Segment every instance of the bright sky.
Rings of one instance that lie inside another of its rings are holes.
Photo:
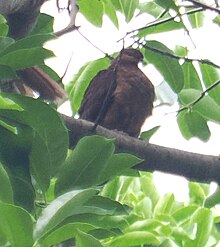
[[[148,120],[143,128],[148,129],[157,125],[161,125],[161,127],[151,140],[152,143],[158,144],[164,146],[177,148],[183,150],[199,153],[219,155],[220,140],[219,136],[220,130],[220,126],[211,122],[209,125],[213,133],[208,143],[204,143],[195,138],[187,141],[182,137],[177,126],[175,114],[170,114],[176,110],[176,107],[161,107],[155,109],[153,116]],[[62,75],[71,56],[73,54],[72,62],[71,62],[68,73],[65,79],[67,83],[71,78],[85,62],[97,59],[104,55],[92,46],[76,32],[65,35],[57,40],[50,43],[46,46],[56,52],[56,58],[48,61],[48,65],[52,67],[58,74]],[[140,17],[134,22],[127,24],[124,21],[122,16],[120,16],[120,30],[116,29],[106,16],[103,22],[103,28],[96,28],[85,20],[82,15],[78,14],[75,24],[81,26],[80,31],[93,43],[103,51],[110,54],[121,49],[123,44],[116,41],[121,38],[129,31],[143,26],[152,20],[148,17],[144,16]],[[160,41],[165,42],[170,48],[174,48],[176,44],[186,46],[192,49],[191,51],[192,57],[209,59],[216,63],[220,64],[220,58],[215,51],[219,50],[220,34],[219,27],[206,23],[205,27],[201,30],[192,30],[191,35],[193,41],[196,45],[196,49],[192,44],[188,36],[182,32],[177,35],[171,35],[170,39],[167,34],[159,36]],[[158,186],[159,191],[163,194],[168,191],[174,191],[177,200],[181,200],[187,196],[187,188],[185,179],[175,176],[162,175],[157,173],[155,175],[155,181]],[[55,16],[55,30],[60,30],[68,24],[69,20],[66,12],[58,14],[55,5],[55,1],[49,1],[43,7],[42,12]],[[156,86],[160,81],[160,76],[154,76],[150,67],[143,69],[146,74]],[[65,104],[64,111],[69,112]],[[161,180],[164,181],[160,187]],[[182,192],[180,196],[180,186]]]

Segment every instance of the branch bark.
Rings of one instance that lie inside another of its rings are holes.
[[[135,138],[129,136],[116,131],[112,131],[99,126],[97,128],[94,132],[90,132],[94,124],[90,122],[80,119],[76,119],[62,115],[62,117],[69,131],[71,145],[75,145],[80,138],[86,135],[98,134],[104,136],[108,138],[114,138],[117,152],[128,152],[133,154],[145,160],[133,168],[144,171],[159,171],[173,174],[182,176],[190,180],[206,183],[209,182],[214,181],[218,183],[220,182],[220,157],[216,156],[198,154],[161,146],[148,143],[145,141]]]

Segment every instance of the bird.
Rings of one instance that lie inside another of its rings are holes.
[[[90,121],[95,123],[95,126],[99,124],[107,129],[121,131],[133,137],[138,137],[142,126],[146,118],[152,115],[153,104],[155,96],[154,87],[149,79],[138,67],[138,63],[143,60],[143,54],[137,49],[131,48],[127,48],[122,50],[116,58],[112,60],[111,64],[108,68],[97,73],[90,83],[85,92],[79,111],[79,118]]]

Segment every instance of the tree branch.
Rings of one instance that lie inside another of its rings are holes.
[[[173,174],[183,176],[189,180],[193,180],[199,182],[209,182],[214,181],[220,183],[220,158],[216,156],[198,154],[165,147],[148,143],[146,141],[140,140],[118,132],[109,130],[102,127],[98,126],[94,132],[90,132],[95,124],[81,119],[76,120],[76,119],[62,115],[62,117],[69,131],[70,140],[72,145],[75,145],[78,140],[82,137],[86,135],[96,134],[104,136],[108,138],[114,138],[117,152],[128,152],[133,154],[145,160],[142,163],[135,166],[134,168],[139,170],[146,171],[159,171]]]

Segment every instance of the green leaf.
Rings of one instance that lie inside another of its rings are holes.
[[[99,177],[100,184],[108,180],[113,177],[118,175],[122,175],[125,170],[139,163],[143,160],[133,155],[124,153],[119,153],[121,154],[115,154],[111,156],[109,160],[108,160],[104,170],[100,174],[100,179]]]
[[[19,207],[1,202],[0,203],[0,230],[1,232],[7,240],[7,245],[9,244],[10,246],[17,247],[22,247],[20,246],[28,247],[33,245],[33,237],[32,239],[33,231],[33,221],[30,215],[23,209]]]
[[[76,236],[79,230],[80,231],[87,232],[93,230],[95,227],[90,224],[75,222],[77,223],[70,223],[63,226],[53,231],[46,237],[44,239],[42,242],[42,246],[52,246],[56,244],[58,244],[64,241],[72,238]]]
[[[198,206],[192,205],[188,205],[190,206],[185,206],[179,209],[172,214],[172,216],[175,220],[178,223],[182,223],[188,221],[191,217],[194,212],[198,209]]]
[[[22,111],[24,110],[21,106],[17,104],[12,100],[8,98],[1,95],[0,96],[0,109],[4,109],[13,110]]]
[[[74,188],[87,188],[91,186],[97,185],[99,182],[99,178],[106,166],[108,161],[112,155],[114,151],[114,146],[113,141],[100,136],[89,136],[81,139],[73,151],[72,151],[63,167],[61,169],[57,177],[57,182],[55,188],[55,193],[58,194],[68,191]]]
[[[220,26],[220,15],[218,15],[214,18],[213,22],[218,25]]]
[[[45,42],[46,42],[57,37],[52,34],[38,34],[36,35],[28,36],[22,39],[20,39],[13,43],[9,46],[8,45],[7,49],[3,51],[5,52],[2,54],[6,55],[8,53],[15,52],[19,50],[38,48],[43,46]]]
[[[10,180],[11,185],[13,190],[13,195],[14,203],[32,212],[34,205],[34,200],[35,196],[33,188],[31,182],[31,177],[29,171],[29,161],[28,156],[30,152],[32,133],[31,129],[28,126],[20,125],[14,121],[13,125],[17,127],[17,132],[15,135],[13,132],[6,129],[0,126],[0,137],[1,135],[0,144],[0,156],[2,164],[6,167]],[[5,110],[1,110],[0,113],[1,117],[5,115],[1,113]],[[8,155],[9,149],[10,151],[10,155]]]
[[[198,74],[193,64],[188,62],[185,62],[182,66],[183,71],[184,75],[184,88],[192,88],[200,90],[202,90],[202,85]]]
[[[209,192],[209,185],[201,184],[193,182],[190,182],[189,185],[189,191],[190,201],[193,203],[198,204],[202,206],[206,197]],[[208,187],[208,192],[207,190]]]
[[[80,214],[80,210],[85,203],[96,194],[97,194],[98,190],[92,189],[86,189],[88,190],[76,191],[72,191],[62,195],[54,200],[53,202],[43,210],[41,215],[38,219],[36,223],[36,225],[34,233],[34,239],[38,241],[41,241],[45,235],[52,231],[54,229],[66,219],[71,216],[75,215]]]
[[[0,58],[0,64],[5,65],[7,65],[13,68],[14,69],[20,69],[24,68],[29,67],[40,64],[43,64],[45,59],[48,58],[52,57],[54,56],[53,52],[40,47],[36,47],[38,48],[26,49],[22,49],[14,51],[15,52],[8,53]]]
[[[202,73],[202,77],[205,85],[206,85],[207,88],[211,86],[214,83],[219,80],[219,75],[220,77],[219,70],[209,65],[204,64],[200,64],[200,68]],[[208,95],[212,98],[220,105],[220,96],[219,98],[220,92],[220,87],[218,84],[217,86],[210,91],[209,91]]]
[[[12,188],[9,177],[6,171],[2,165],[1,163],[0,166],[0,197],[0,201],[8,203],[13,203],[13,193]]]
[[[140,11],[139,15],[145,13],[147,13],[155,17],[157,17],[162,13],[163,9],[164,8],[162,8],[155,3],[155,1],[151,1],[149,2],[139,3],[139,7],[138,7]]]
[[[88,63],[84,65],[74,77],[70,84],[69,85],[67,90],[69,93],[69,99],[70,99],[73,112],[76,113],[78,110],[82,101],[84,93],[90,82],[97,73],[101,70],[106,69],[109,65],[109,59],[107,58],[103,58]]]
[[[178,61],[165,55],[152,51],[146,47],[145,46],[144,52],[144,56],[147,61],[155,66],[162,75],[164,78],[168,83],[174,92],[178,93],[183,88],[184,84],[184,77],[182,69]],[[166,46],[161,43],[157,41],[147,41],[146,45],[152,48],[166,53],[167,52],[172,54],[172,51],[167,48]]]
[[[50,182],[50,178],[55,175],[55,174],[64,161],[66,157],[68,146],[68,134],[66,128],[63,123],[56,111],[41,101],[33,99],[29,97],[25,97],[17,95],[7,95],[7,99],[8,98],[12,100],[25,110],[21,112],[9,111],[1,111],[0,115],[6,116],[20,123],[30,126],[33,132],[33,136],[31,136],[32,147],[28,154],[30,160],[31,166],[31,170],[34,177],[39,184],[40,188],[45,191],[48,189]]]
[[[44,13],[40,13],[38,17],[38,21],[31,34],[48,33],[46,34],[50,33],[53,33],[53,29],[54,19],[53,17]]]
[[[103,245],[95,238],[93,236],[86,233],[78,230],[78,234],[76,236],[76,247],[83,247],[87,246],[98,247],[103,247]]]
[[[155,245],[157,246],[162,243],[161,242],[156,236],[155,234],[145,231],[132,231],[134,232],[125,233],[124,235],[113,238],[113,240],[111,241],[109,241],[109,246],[116,247],[121,247],[119,246],[127,247],[131,246],[131,247],[135,246],[146,245]]]
[[[205,18],[205,16],[203,12],[199,12],[192,14],[188,15],[188,18],[190,23],[193,29],[194,28],[199,28],[203,26]]]
[[[204,205],[206,207],[211,208],[217,205],[218,204],[220,204],[220,188],[218,187],[216,191],[207,198],[206,199]]]
[[[82,0],[78,0],[77,2],[79,6],[79,10],[81,14],[82,13],[86,19],[94,25],[98,27],[101,27],[102,25],[102,20],[104,12],[103,8],[103,4],[102,1],[96,0],[88,0],[86,1]]]
[[[182,22],[178,22],[174,20],[172,20],[168,22],[164,22],[163,24],[158,25],[154,25],[150,24],[150,25],[143,28],[139,31],[137,36],[141,38],[151,34],[155,34],[159,33],[172,31],[177,30],[183,29],[184,27],[183,23]]]
[[[154,212],[155,215],[166,214],[170,214],[171,210],[173,209],[174,201],[174,195],[171,193],[166,193],[164,197],[160,199],[155,207]]]
[[[141,139],[150,140],[150,139],[157,131],[160,127],[161,126],[156,126],[151,129],[143,132],[142,131],[140,137]]]
[[[124,14],[125,18],[125,19],[127,23],[130,22],[134,15],[136,9],[138,8],[139,4],[139,0],[131,0],[133,1],[127,0],[119,0],[121,7],[122,13]]]
[[[220,123],[220,106],[208,95],[207,95],[204,97],[198,102],[193,106],[193,110],[196,111],[202,115],[205,119],[214,121]],[[183,89],[179,94],[179,100],[184,106],[188,106],[189,105],[200,97],[202,92],[198,90],[192,89]]]
[[[7,22],[4,16],[2,15],[0,15],[0,36],[5,37],[3,36],[7,36],[8,32],[9,29],[7,24],[5,23]]]
[[[167,1],[159,0],[155,0],[155,1],[158,5],[162,7],[166,10],[172,9],[177,11],[178,13],[178,8],[175,3],[175,1],[171,0],[165,0]]]
[[[107,0],[103,0],[104,11],[105,13],[110,19],[114,25],[118,28],[119,26],[117,15],[116,10],[114,7],[114,6],[111,1]]]
[[[3,80],[17,79],[17,76],[14,70],[9,66],[4,65],[0,65],[0,79]],[[1,82],[2,84],[5,82]],[[5,83],[7,83],[6,81]],[[1,87],[3,87],[2,85]]]
[[[199,247],[204,246],[207,244],[211,231],[213,224],[213,217],[212,213],[209,209],[203,208],[198,208],[198,210],[192,215],[190,224],[198,227],[196,227],[195,237],[191,240],[186,241],[185,246],[190,247]]]
[[[11,45],[15,42],[14,39],[7,37],[0,37],[0,53],[2,53],[7,47]]]
[[[189,111],[184,111],[186,112],[180,112],[178,115],[177,121],[181,132],[185,139],[186,138],[188,140],[193,137],[197,137],[203,141],[208,141],[211,135],[206,119],[197,112],[193,111],[187,112]]]

